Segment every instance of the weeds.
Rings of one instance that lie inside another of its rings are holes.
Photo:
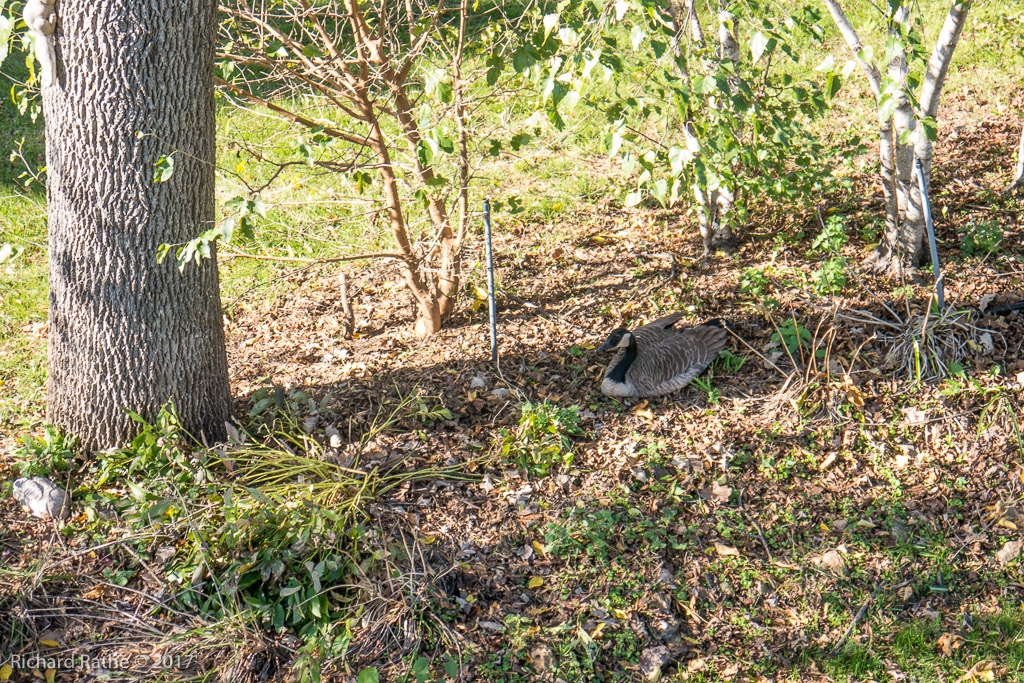
[[[967,257],[978,255],[985,256],[998,250],[1002,242],[1004,234],[1002,228],[996,220],[990,220],[965,226],[960,229],[961,251]]]
[[[546,476],[557,463],[567,467],[574,460],[572,438],[585,435],[581,425],[578,406],[562,407],[546,401],[542,403],[525,402],[522,406],[519,426],[514,433],[503,428],[499,451],[500,455],[508,461],[522,467],[532,476]]]
[[[16,466],[22,477],[51,476],[55,473],[70,470],[73,459],[73,452],[75,441],[64,436],[54,427],[46,424],[42,438],[36,438],[27,434],[22,437],[20,446],[15,449],[12,454],[16,462]]]

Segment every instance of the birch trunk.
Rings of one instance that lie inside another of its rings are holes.
[[[965,24],[970,0],[953,2],[935,44],[925,75],[919,100],[921,108],[915,113],[905,92],[899,92],[897,107],[891,119],[880,116],[880,162],[886,210],[885,237],[867,260],[868,265],[880,272],[898,274],[917,267],[923,254],[923,236],[925,225],[921,190],[913,176],[913,163],[916,158],[922,162],[926,192],[930,184],[930,169],[934,146],[923,130],[918,130],[913,145],[899,143],[902,131],[914,131],[922,118],[935,118],[940,96],[952,57]],[[841,34],[860,63],[879,105],[882,101],[881,80],[877,67],[860,59],[862,45],[859,37],[846,16],[838,0],[825,0],[826,5]],[[907,67],[905,57],[900,53],[889,63],[889,78],[905,91]],[[907,20],[907,6],[900,6],[893,19],[899,23]]]
[[[151,420],[162,406],[173,400],[183,428],[196,437],[212,440],[224,438],[224,424],[231,410],[216,257],[189,264],[180,274],[172,258],[157,266],[155,257],[160,243],[184,243],[208,228],[214,219],[215,128],[213,90],[214,41],[217,3],[213,0],[110,0],[101,4],[84,0],[62,0],[59,7],[56,84],[43,90],[46,137],[50,278],[48,420],[77,438],[87,451],[123,445],[139,431],[127,410]],[[175,173],[166,182],[154,183],[154,165],[162,155],[175,156]]]
[[[1024,185],[1024,127],[1022,129],[1018,151],[1016,168],[1013,180],[1004,191],[1005,194],[1013,194]]]

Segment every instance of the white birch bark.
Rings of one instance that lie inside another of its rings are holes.
[[[1004,191],[1005,194],[1012,194],[1024,186],[1024,128],[1022,128],[1021,136],[1018,151],[1017,163],[1014,177],[1010,184]]]
[[[915,131],[917,119],[935,116],[946,75],[956,46],[965,24],[970,1],[959,0],[952,4],[935,44],[923,82],[919,111],[914,112],[907,96],[901,92],[893,119],[885,120],[880,116],[880,152],[881,172],[886,203],[886,224],[885,237],[867,261],[877,270],[898,273],[905,267],[916,267],[922,252],[924,224],[923,205],[919,187],[913,177],[914,158],[922,160],[926,190],[930,182],[930,170],[933,147],[923,130],[919,132],[913,145],[901,145],[898,140],[903,130]],[[859,37],[846,16],[838,0],[824,0],[841,34],[855,55],[866,75],[877,102],[882,103],[881,78],[877,68],[861,59],[862,44]],[[906,59],[897,54],[888,66],[890,79],[899,84],[903,91],[906,87]],[[904,4],[897,11],[893,21],[900,22],[907,20],[907,8]]]

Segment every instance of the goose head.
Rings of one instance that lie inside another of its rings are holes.
[[[609,335],[602,346],[596,350],[600,352],[606,351],[611,349],[628,347],[632,340],[632,334],[624,328],[615,328]]]

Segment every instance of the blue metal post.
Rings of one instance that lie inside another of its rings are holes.
[[[939,260],[930,204],[927,192],[923,169],[920,159],[915,157],[914,162],[914,168],[919,184],[929,243],[934,277],[936,298],[940,312],[944,310],[944,300],[942,276]]]
[[[489,199],[484,199],[484,215],[488,280],[488,296],[490,327],[490,337],[492,361],[498,363],[498,358],[496,328],[496,316],[493,257],[492,244],[492,233],[490,217],[490,204]]]

